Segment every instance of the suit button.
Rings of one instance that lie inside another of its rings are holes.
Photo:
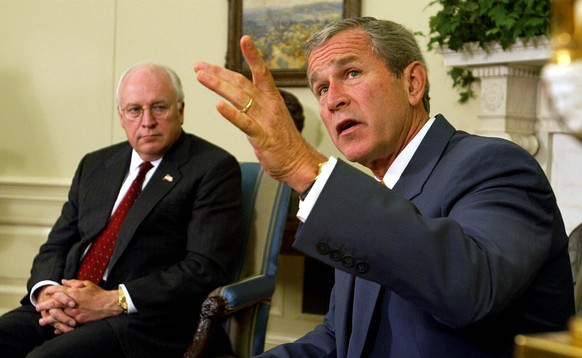
[[[369,266],[367,263],[363,262],[358,262],[356,265],[356,271],[361,274],[365,273],[369,271]]]
[[[326,243],[322,241],[319,241],[317,245],[317,250],[319,254],[325,255],[329,253],[330,249],[329,245]]]
[[[355,264],[355,260],[353,256],[349,255],[344,255],[342,259],[342,262],[344,266],[348,268],[352,268]]]
[[[339,261],[342,259],[343,255],[341,250],[336,248],[337,249],[331,249],[329,253],[331,260],[335,261]]]

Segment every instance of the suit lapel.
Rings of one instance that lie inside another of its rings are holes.
[[[429,130],[396,184],[393,190],[399,193],[409,200],[411,200],[422,192],[423,186],[440,159],[455,131],[454,127],[440,114],[436,116],[435,121]]]
[[[168,153],[164,157],[152,177],[138,197],[127,216],[120,230],[117,240],[108,268],[109,270],[115,265],[119,258],[133,238],[137,229],[146,217],[155,207],[162,198],[179,183],[182,178],[182,174],[179,167],[188,160],[190,143],[189,139],[184,133]]]
[[[81,245],[85,247],[99,235],[106,225],[109,219],[114,204],[116,200],[124,179],[128,170],[131,154],[131,148],[128,146],[121,150],[115,155],[103,161],[103,166],[100,170],[96,170],[91,179],[92,183],[89,191],[85,192],[87,202],[96,203],[96,208],[100,209],[90,212],[94,219],[94,223],[83,237],[85,242]]]

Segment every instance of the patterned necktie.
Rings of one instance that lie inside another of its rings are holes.
[[[146,173],[154,166],[149,162],[143,162],[140,166],[139,173],[133,182],[117,208],[109,220],[106,227],[103,231],[93,242],[90,248],[83,259],[77,277],[81,280],[89,280],[99,285],[112,254],[120,228],[132,205],[141,191]]]

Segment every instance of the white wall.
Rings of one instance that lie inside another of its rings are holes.
[[[197,83],[191,67],[199,59],[223,65],[226,51],[228,0],[220,0],[0,0],[0,104],[3,129],[0,133],[0,180],[69,181],[80,158],[86,152],[125,139],[114,110],[113,95],[115,82],[121,71],[139,60],[153,60],[167,64],[178,72],[184,83],[186,99],[186,130],[199,134],[233,152],[241,161],[255,160],[244,136],[218,115],[214,107],[217,97]],[[440,55],[429,53],[427,57],[432,88],[432,106],[434,113],[443,112],[458,127],[472,131],[476,128],[475,104],[458,105]],[[399,21],[415,31],[428,32],[428,17],[437,7],[426,8],[430,0],[362,0],[362,14]],[[304,136],[325,154],[337,154],[318,118],[316,104],[307,88],[290,88],[304,103],[307,119]],[[420,38],[422,48],[426,48],[426,39]]]

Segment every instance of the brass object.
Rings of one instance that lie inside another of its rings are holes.
[[[570,322],[568,331],[544,333],[528,335],[518,335],[515,339],[515,349],[514,358],[565,358],[582,357],[582,317],[573,317]]]
[[[580,0],[551,0],[551,37],[552,55],[550,61],[560,65],[567,65],[576,60],[582,58],[582,28],[582,14],[580,14],[582,3]]]

